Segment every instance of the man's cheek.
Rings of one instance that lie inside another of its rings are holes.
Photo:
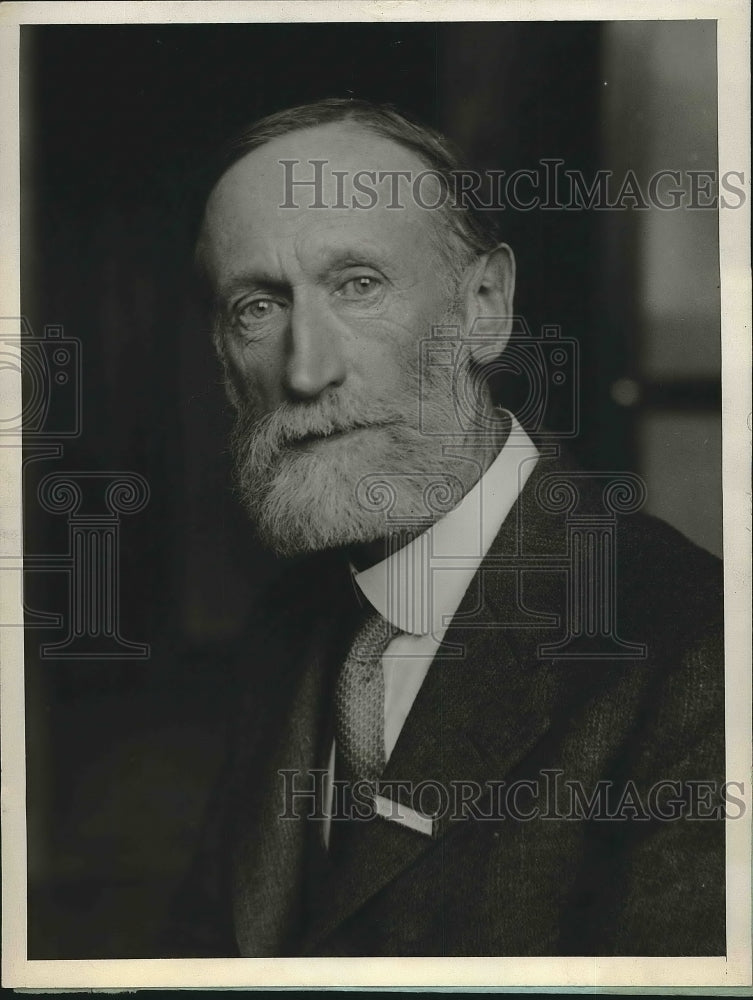
[[[226,366],[228,380],[242,403],[258,414],[266,413],[278,406],[281,398],[281,389],[278,379],[276,384],[270,367],[264,368],[257,358],[253,363],[237,353],[228,356],[228,362]]]
[[[429,314],[431,310],[421,308],[421,304],[416,302],[414,295],[404,294],[393,294],[378,313],[363,317],[351,327],[358,340],[365,337],[371,341],[398,346],[415,340],[420,337],[423,324],[422,317]]]

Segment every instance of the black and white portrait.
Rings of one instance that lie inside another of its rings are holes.
[[[11,727],[23,762],[10,814],[21,839],[27,972],[10,985],[41,985],[54,964],[122,960],[123,978],[144,959],[331,959],[529,959],[636,961],[636,982],[653,983],[649,959],[675,961],[682,981],[743,983],[749,961],[748,767],[745,532],[740,527],[742,457],[722,419],[742,425],[750,331],[729,329],[750,289],[724,275],[729,233],[749,218],[749,154],[735,161],[719,127],[729,72],[723,41],[750,16],[734,3],[723,18],[637,19],[506,20],[504,2],[493,20],[479,10],[395,19],[331,20],[241,4],[232,22],[185,12],[128,22],[22,23],[18,28],[20,297],[3,312],[3,367],[22,395],[4,410],[0,442],[23,501],[3,567],[22,603],[3,605],[9,691],[21,694]],[[192,985],[174,962],[169,985]]]

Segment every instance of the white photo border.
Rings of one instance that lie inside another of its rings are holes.
[[[717,21],[719,141],[719,169],[744,172],[745,205],[719,215],[722,326],[723,504],[725,598],[727,774],[751,775],[751,555],[749,466],[751,450],[750,98],[750,14],[745,0],[600,0],[460,0],[410,0],[298,3],[273,0],[234,0],[230,2],[7,3],[0,6],[0,85],[3,97],[3,139],[0,172],[0,316],[20,316],[19,56],[20,24],[61,24],[295,22],[672,20],[709,19]],[[395,958],[28,961],[26,957],[26,857],[23,629],[0,627],[0,664],[2,668],[3,986],[25,989],[315,987],[520,987],[636,991],[651,987],[739,987],[751,984],[751,793],[746,784],[744,818],[727,821],[727,958]],[[0,558],[22,559],[20,442],[0,448]],[[0,573],[0,608],[9,620],[22,620],[21,573]],[[21,385],[2,384],[7,403],[20,413]]]

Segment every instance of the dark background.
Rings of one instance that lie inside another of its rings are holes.
[[[168,900],[196,842],[202,808],[220,759],[229,665],[238,656],[246,609],[275,567],[255,547],[230,491],[225,446],[228,416],[211,347],[185,292],[192,184],[197,164],[229,133],[253,118],[293,104],[337,94],[393,103],[443,130],[462,145],[474,167],[535,168],[541,157],[560,157],[590,178],[599,167],[716,166],[714,24],[670,22],[660,26],[587,23],[214,25],[22,27],[21,32],[22,300],[25,317],[38,338],[50,323],[81,341],[82,430],[56,458],[25,449],[26,550],[40,565],[26,574],[26,640],[30,958],[134,957],[152,954]],[[519,263],[516,308],[532,329],[555,323],[581,346],[581,434],[568,445],[587,468],[637,470],[647,478],[654,508],[706,546],[720,550],[718,323],[715,216],[706,212],[699,258],[691,229],[649,224],[634,212],[507,212],[500,221]],[[35,627],[33,611],[66,613],[69,583],[64,573],[44,571],[44,558],[68,550],[68,520],[41,510],[35,489],[44,474],[63,470],[136,471],[149,483],[149,505],[121,523],[119,626],[123,638],[150,645],[145,659],[43,659],[39,645],[63,639],[64,629]],[[646,267],[658,253],[674,267],[674,285]],[[659,162],[668,135],[677,159]],[[717,298],[698,287],[699,272]]]

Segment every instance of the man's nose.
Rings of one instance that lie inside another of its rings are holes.
[[[346,373],[345,360],[341,337],[335,328],[335,318],[309,300],[294,303],[291,314],[287,363],[285,374],[286,390],[295,399],[313,399],[330,387],[339,385],[344,381]]]

